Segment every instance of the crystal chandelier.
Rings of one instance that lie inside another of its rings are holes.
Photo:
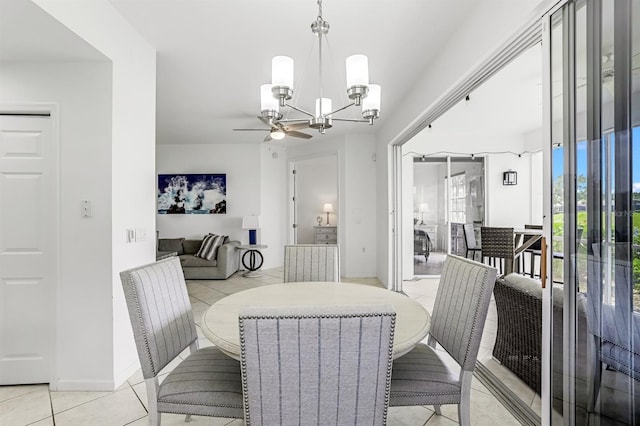
[[[322,134],[333,125],[333,121],[365,122],[372,125],[375,119],[379,117],[381,86],[369,83],[368,70],[368,56],[358,54],[350,56],[346,60],[347,95],[352,102],[333,110],[331,99],[323,97],[322,80],[322,55],[323,37],[329,32],[329,23],[322,18],[322,0],[318,0],[318,17],[311,25],[312,32],[318,36],[319,80],[319,96],[315,101],[315,114],[287,102],[292,98],[293,90],[294,62],[292,58],[285,56],[277,56],[272,59],[272,82],[261,86],[261,119],[270,124],[288,122],[300,122],[293,125],[297,129],[304,127],[316,129]],[[338,118],[333,115],[355,105],[362,107],[362,119]],[[305,118],[292,118],[282,119],[280,108],[288,107],[305,115]],[[286,134],[280,130],[274,129],[270,136],[274,139],[282,139]]]

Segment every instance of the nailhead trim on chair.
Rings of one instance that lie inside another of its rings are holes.
[[[343,314],[294,314],[272,315],[239,315],[239,329],[241,353],[242,384],[245,418],[245,422],[247,426],[251,425],[251,421],[249,412],[248,385],[246,378],[246,358],[245,354],[246,350],[245,329],[243,320],[250,319],[292,319],[349,318],[358,318],[367,317],[386,316],[391,317],[390,329],[391,331],[391,337],[388,349],[389,360],[387,364],[385,392],[384,425],[386,425],[386,420],[390,398],[390,392],[393,358],[393,337],[395,333],[395,321],[396,317],[395,313],[381,313]]]

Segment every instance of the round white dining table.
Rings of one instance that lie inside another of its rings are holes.
[[[204,313],[201,327],[206,337],[216,346],[228,355],[236,359],[240,360],[239,323],[239,313],[242,308],[250,306],[268,306],[275,307],[298,306],[332,306],[362,304],[391,304],[396,312],[393,352],[393,357],[397,358],[407,353],[428,335],[430,324],[430,315],[422,305],[403,294],[368,285],[337,282],[293,282],[289,283],[267,285],[235,293],[224,298],[215,303]]]

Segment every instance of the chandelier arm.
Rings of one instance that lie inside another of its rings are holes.
[[[355,105],[355,102],[353,102],[351,103],[346,105],[327,114],[324,116],[331,116],[331,115],[344,110],[350,107]]]
[[[284,105],[286,106],[302,113],[307,115],[311,117],[314,117],[314,114],[311,113],[295,106],[287,103]]]
[[[333,121],[337,121],[352,122],[364,122],[369,123],[370,121],[371,120],[363,119],[357,119],[339,118],[332,118]]]
[[[290,119],[286,119],[278,120],[278,123],[288,123],[303,122],[308,123],[310,119],[306,118],[288,118]]]

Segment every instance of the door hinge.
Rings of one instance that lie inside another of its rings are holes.
[[[292,174],[296,175],[294,174],[296,174],[296,170],[294,170],[296,169],[292,170]]]
[[[297,224],[293,224],[292,226],[294,229],[297,228]]]

